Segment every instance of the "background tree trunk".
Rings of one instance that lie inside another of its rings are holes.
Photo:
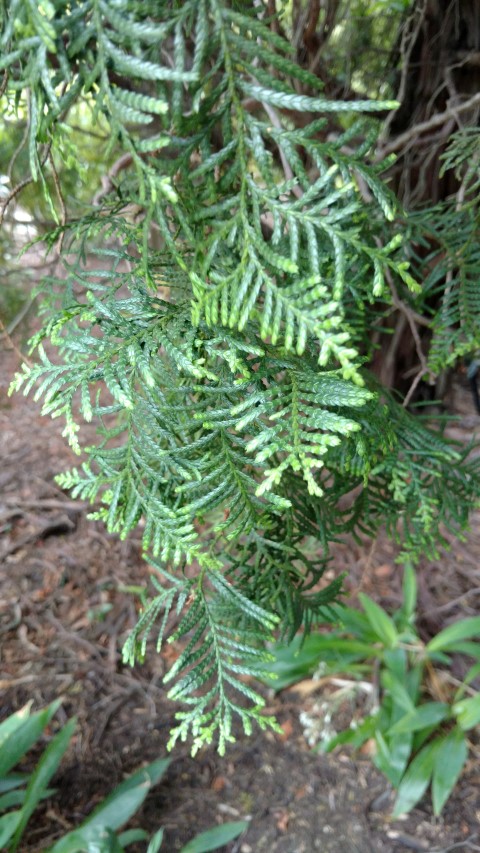
[[[457,191],[458,185],[452,170],[441,176],[441,157],[452,133],[464,127],[478,124],[480,113],[480,99],[472,99],[480,90],[480,0],[418,0],[400,32],[396,52],[399,69],[398,95],[401,105],[386,124],[390,143],[401,143],[397,149],[399,156],[392,173],[397,193],[406,207],[411,208],[425,202],[434,204]]]

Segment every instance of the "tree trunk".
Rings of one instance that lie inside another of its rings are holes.
[[[480,97],[474,98],[480,91],[480,0],[417,0],[400,34],[396,53],[400,64],[398,96],[401,104],[388,123],[388,147],[394,147],[399,156],[392,173],[395,187],[405,206],[410,208],[425,202],[434,204],[458,190],[458,182],[451,171],[441,176],[441,157],[452,133],[464,127],[478,124],[480,113]]]

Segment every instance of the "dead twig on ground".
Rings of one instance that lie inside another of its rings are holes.
[[[103,657],[102,652],[106,653],[107,650],[99,646],[95,646],[94,644],[82,637],[76,632],[72,630],[68,630],[51,612],[46,612],[46,618],[53,626],[59,635],[66,638],[70,642],[80,646],[96,659],[103,662]]]
[[[32,683],[42,680],[42,673],[25,675],[14,678],[10,678],[0,679],[0,690],[6,690],[18,685]],[[57,681],[66,681],[65,687],[66,687],[73,682],[73,676],[68,673],[54,673],[49,675],[49,679]]]
[[[111,720],[124,704],[125,705],[134,694],[139,692],[143,694],[145,692],[139,683],[133,683],[129,689],[125,689],[120,697],[114,699],[110,696],[105,698],[110,701],[110,707],[99,724],[98,722],[96,729],[92,742],[92,746],[97,747],[100,743],[102,738]]]
[[[455,850],[461,850],[463,847],[463,850],[480,851],[480,846],[473,842],[479,841],[479,836],[475,833],[463,841],[458,842],[451,845],[445,848],[436,848],[430,851],[430,853],[450,853]]]
[[[2,498],[2,503],[7,506],[33,508],[40,509],[61,509],[74,512],[81,512],[91,506],[88,502],[67,500],[44,499],[38,498],[25,499],[14,497],[6,497]]]
[[[52,518],[46,521],[44,525],[31,532],[26,534],[6,547],[0,554],[0,559],[4,559],[22,548],[38,540],[46,538],[51,535],[58,535],[68,533],[75,529],[75,524],[67,515],[63,515]]]
[[[445,613],[452,609],[459,604],[463,604],[465,600],[473,596],[480,595],[480,586],[466,591],[457,597],[442,605],[431,608],[423,613],[422,615],[427,616],[435,614]]]

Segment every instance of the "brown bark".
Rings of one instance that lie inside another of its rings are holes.
[[[480,113],[480,103],[473,101],[471,108],[456,110],[480,91],[480,0],[418,0],[400,35],[397,51],[400,65],[399,98],[401,105],[389,122],[389,143],[404,134],[408,137],[392,172],[396,189],[403,202],[409,207],[424,202],[436,202],[455,192],[458,186],[451,172],[441,177],[441,157],[452,133],[465,126],[478,124]],[[434,118],[444,113],[444,120],[436,124]]]

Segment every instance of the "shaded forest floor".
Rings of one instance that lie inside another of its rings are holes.
[[[126,587],[148,585],[148,567],[140,555],[140,539],[133,537],[123,543],[106,533],[102,525],[86,520],[87,508],[74,502],[54,484],[54,475],[78,462],[60,436],[59,423],[41,416],[38,405],[17,395],[7,400],[7,387],[19,360],[4,338],[0,343],[0,644],[1,718],[33,699],[35,710],[61,695],[64,701],[57,721],[78,715],[77,735],[56,779],[57,795],[43,806],[32,821],[22,851],[42,851],[64,831],[82,820],[100,798],[106,795],[126,772],[167,753],[165,747],[175,711],[161,683],[174,649],[148,654],[146,663],[131,670],[121,664],[121,647],[135,619],[139,601]],[[223,760],[211,749],[205,749],[193,760],[183,744],[174,751],[167,775],[147,801],[137,823],[152,831],[165,826],[164,851],[176,851],[195,834],[222,821],[249,817],[249,828],[244,836],[224,849],[234,853],[311,853],[400,853],[404,851],[480,851],[480,771],[475,754],[440,819],[435,819],[426,800],[405,819],[392,822],[388,816],[394,799],[384,778],[372,768],[367,756],[338,752],[327,757],[314,754],[307,745],[299,718],[302,711],[312,711],[316,693],[301,689],[266,698],[283,727],[284,735],[256,734],[249,739],[240,736]],[[480,593],[480,514],[476,514],[467,543],[458,543],[438,561],[420,566],[421,628],[425,639],[454,618],[476,614]],[[362,588],[389,609],[399,602],[399,572],[390,543],[381,537],[374,545],[345,545],[336,550],[336,570],[347,570],[352,594]],[[458,430],[465,435],[479,423],[468,395],[460,389],[455,405],[463,418]]]

